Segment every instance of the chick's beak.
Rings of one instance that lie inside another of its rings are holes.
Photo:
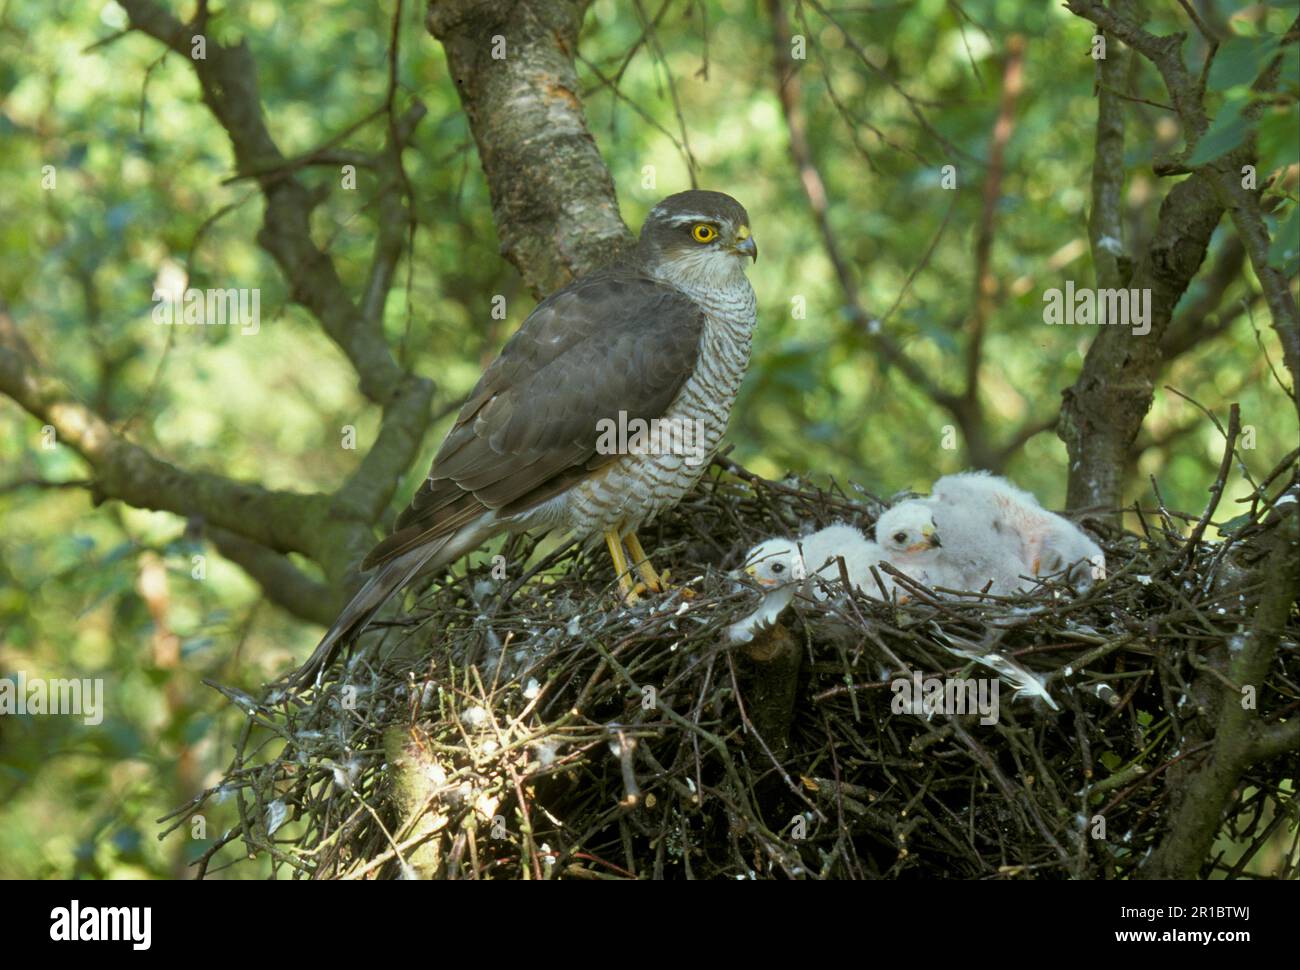
[[[736,233],[736,240],[734,246],[735,251],[741,254],[749,256],[752,261],[756,262],[758,254],[756,243],[748,226],[741,226]]]
[[[916,553],[925,551],[936,548],[941,548],[942,546],[937,530],[932,526],[924,526],[921,530],[922,541],[907,547],[906,552]]]

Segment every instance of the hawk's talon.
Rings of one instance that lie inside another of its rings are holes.
[[[674,587],[668,582],[669,570],[656,571],[634,532],[630,532],[620,538],[616,529],[604,534],[617,573],[624,602],[629,605],[637,602],[643,593],[663,594],[679,589],[684,599],[693,599],[697,594],[692,590],[682,587]],[[640,577],[640,582],[635,582],[632,577],[633,569]]]
[[[660,584],[662,588],[662,592],[679,592],[684,599],[694,599],[698,595],[696,591],[686,586],[675,586],[669,582],[670,570],[664,570],[659,573]]]
[[[626,605],[635,604],[639,599],[636,586],[631,577],[629,565],[618,534],[617,530],[605,530],[604,537],[617,575],[621,596]]]
[[[630,532],[622,539],[629,554],[629,561],[634,564],[643,581],[646,590],[656,593],[666,592],[667,588],[666,578],[667,572],[660,573],[655,570],[634,532]]]

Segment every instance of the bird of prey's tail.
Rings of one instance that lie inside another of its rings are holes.
[[[474,518],[464,514],[453,529],[434,531],[419,523],[400,529],[373,549],[361,567],[373,574],[345,607],[306,662],[286,680],[290,688],[301,688],[315,680],[332,662],[342,648],[356,641],[386,602],[425,569],[437,570],[445,567],[503,529],[494,512],[487,511]]]
[[[340,649],[356,640],[364,631],[381,607],[398,591],[406,585],[443,550],[453,536],[444,536],[425,545],[419,546],[377,567],[374,573],[346,605],[306,662],[288,678],[290,687],[305,687],[330,665]]]

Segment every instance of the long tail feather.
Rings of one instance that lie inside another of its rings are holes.
[[[395,592],[402,588],[444,548],[452,536],[416,548],[381,566],[344,608],[308,660],[287,679],[291,687],[302,687],[313,681],[329,666],[340,649],[361,635],[375,615]]]

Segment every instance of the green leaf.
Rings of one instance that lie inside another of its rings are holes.
[[[1253,125],[1241,116],[1248,101],[1243,97],[1229,98],[1223,106],[1197,144],[1192,155],[1188,160],[1188,165],[1193,167],[1203,165],[1235,149],[1245,141]]]
[[[1300,262],[1300,205],[1293,204],[1289,215],[1280,227],[1270,247],[1268,261],[1270,265],[1279,268],[1288,276],[1295,271]]]
[[[1281,108],[1268,111],[1258,123],[1258,173],[1260,182],[1279,169],[1300,162],[1300,114],[1292,104],[1289,108]]]
[[[1279,47],[1280,37],[1268,34],[1258,37],[1233,37],[1221,45],[1211,68],[1207,84],[1208,90],[1221,91],[1241,85],[1250,85],[1264,69]]]

